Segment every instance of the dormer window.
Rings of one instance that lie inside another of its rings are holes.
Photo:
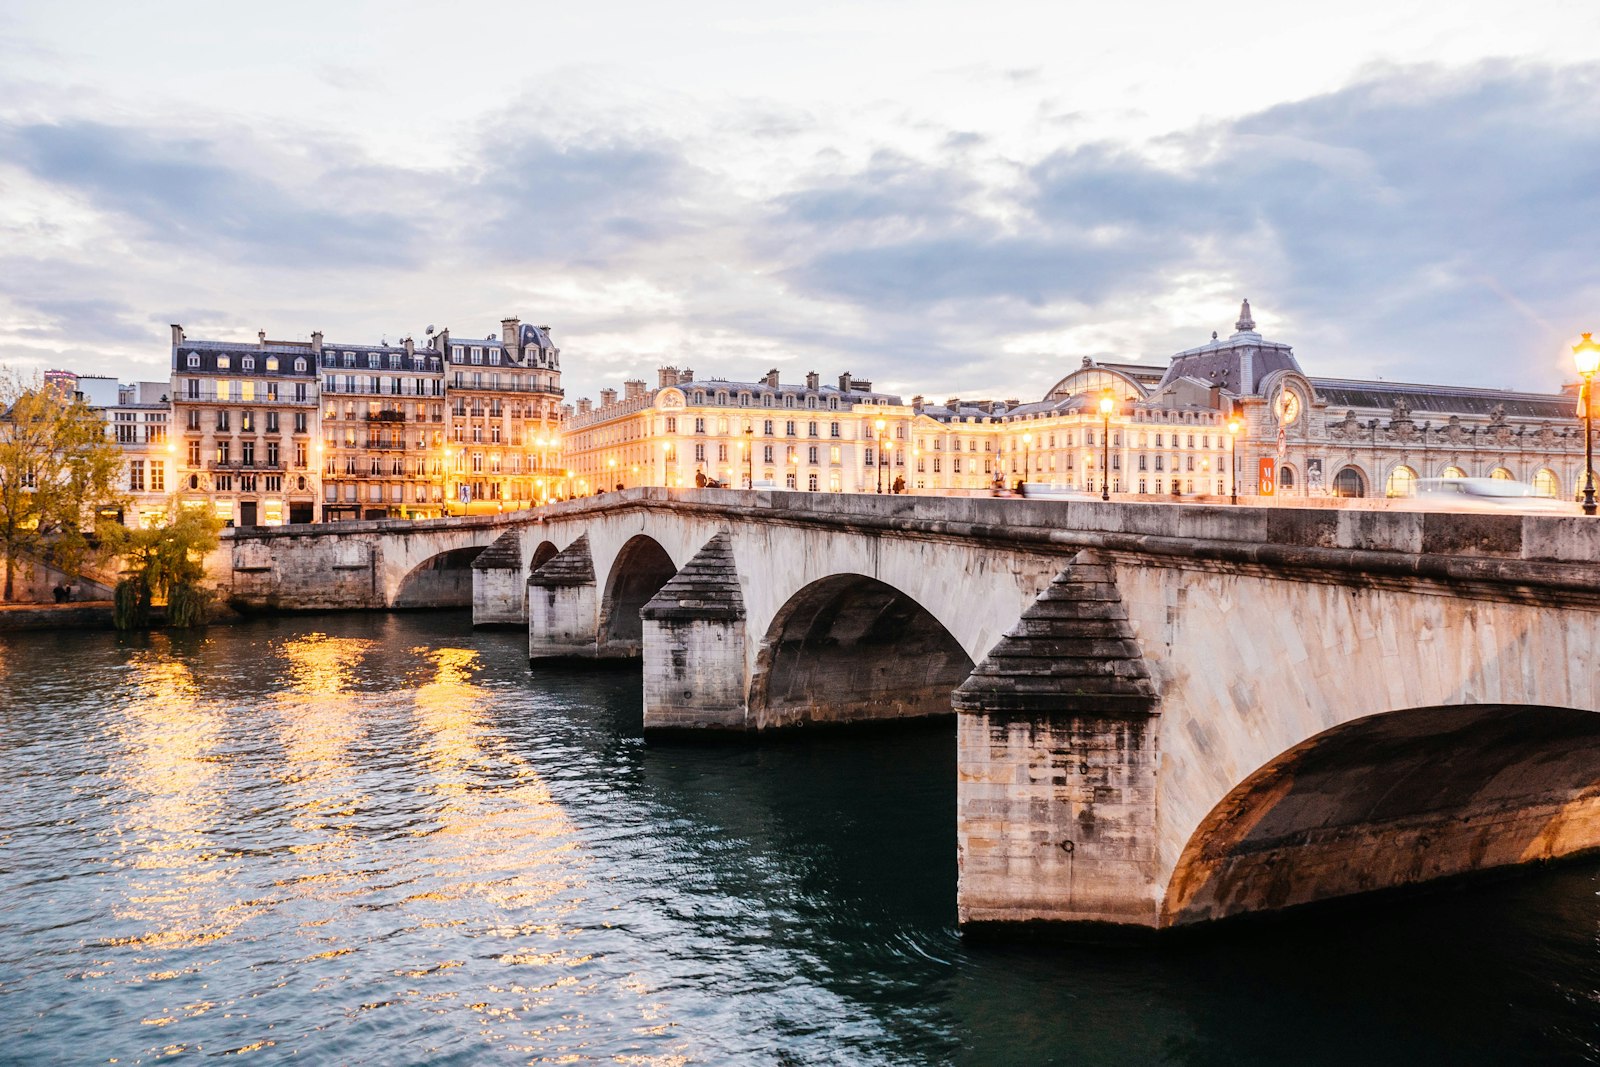
[[[217,358],[217,365],[218,369],[229,369],[231,361],[229,356],[225,355],[219,355]]]
[[[463,348],[460,346],[453,346],[451,357],[451,361],[456,364],[463,363]]]
[[[199,368],[201,361],[199,354],[195,352],[190,352],[187,356],[187,366],[190,368]]]
[[[343,355],[343,363],[346,368],[351,368],[355,366],[355,354],[352,352],[345,352]]]
[[[265,362],[265,368],[267,372],[277,372],[279,368],[279,362],[276,356],[268,356]]]
[[[296,372],[305,372],[307,368],[306,360],[303,358],[297,358],[295,362],[294,368]]]
[[[392,353],[389,358],[389,365],[391,369],[399,369],[402,363],[402,359],[401,355],[397,353]]]
[[[380,367],[380,356],[375,353],[369,353],[367,363],[368,369],[376,369]]]
[[[255,367],[255,361],[253,356],[242,357],[241,364],[243,370],[248,371],[253,371]]]
[[[496,366],[500,364],[500,358],[501,354],[499,350],[490,350],[489,355],[489,363]]]
[[[483,350],[479,347],[472,347],[470,354],[470,362],[475,365],[481,365],[483,361]]]

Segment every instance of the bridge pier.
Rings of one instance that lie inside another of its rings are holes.
[[[528,588],[522,576],[521,541],[520,531],[513,529],[505,532],[473,561],[472,615],[474,627],[520,629],[527,625]]]
[[[587,536],[581,534],[571,545],[534,571],[527,580],[527,607],[530,662],[545,659],[594,659],[597,654],[598,603],[594,569]]]
[[[957,825],[959,863],[958,916],[964,926],[1037,922],[1156,926],[1164,888],[1158,883],[1156,693],[1118,592],[1112,567],[1087,550],[1054,580],[955,693],[958,756]]]
[[[743,730],[747,728],[746,614],[728,533],[719,533],[640,610],[643,623],[643,652],[644,728],[647,732],[669,730]]]

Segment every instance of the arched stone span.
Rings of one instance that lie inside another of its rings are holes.
[[[750,719],[757,728],[838,722],[857,722],[952,714],[950,692],[972,671],[973,663],[950,632],[915,600],[884,582],[859,574],[840,574],[815,581],[797,592],[775,616],[758,651],[749,700]]]
[[[1325,731],[1290,750],[1249,776],[1211,811],[1183,850],[1164,898],[1159,925],[1173,926],[1273,910],[1523,863],[1548,860],[1600,848],[1600,714],[1570,709],[1508,705],[1472,705],[1412,709],[1365,717]]]
[[[530,574],[559,553],[559,549],[556,544],[549,540],[543,540],[537,546],[532,555],[526,572]]]
[[[471,607],[473,603],[473,581],[471,564],[484,549],[482,545],[447,550],[431,557],[409,571],[401,581],[393,597],[392,608],[415,608]]]
[[[627,541],[618,552],[608,574],[604,594],[599,607],[598,642],[602,655],[609,657],[635,657],[641,654],[643,629],[640,610],[677,572],[678,566],[657,540],[645,534],[638,534]]]

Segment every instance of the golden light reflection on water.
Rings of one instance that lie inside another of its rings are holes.
[[[121,781],[118,792],[126,798],[115,819],[117,847],[131,867],[147,874],[113,910],[118,918],[139,928],[136,934],[104,938],[106,944],[166,948],[200,945],[228,937],[247,916],[250,909],[228,898],[229,854],[213,834],[223,817],[224,793],[217,780],[222,767],[216,752],[222,742],[223,720],[216,709],[203,700],[188,666],[173,657],[164,639],[156,639],[151,648],[135,654],[131,661],[131,699],[111,724],[121,758],[113,761],[110,774]],[[162,971],[146,977],[160,979]]]
[[[458,910],[472,902],[489,903],[515,920],[491,923],[482,933],[509,945],[497,958],[513,972],[558,973],[585,966],[593,957],[566,946],[579,933],[571,924],[589,861],[579,845],[579,833],[534,767],[508,745],[500,729],[485,721],[490,695],[473,681],[479,664],[477,652],[457,648],[413,649],[429,668],[413,691],[413,706],[422,741],[417,752],[429,775],[422,788],[435,795],[434,826],[416,832],[448,846],[428,861],[451,870],[445,881],[428,892],[428,900]],[[519,1024],[521,1013],[547,1008],[551,1000],[541,990],[568,988],[569,996],[581,996],[593,982],[569,975],[540,983],[531,995],[521,983],[487,989],[495,998],[465,1005],[498,1040],[509,1037],[501,1029]],[[559,1027],[522,1029],[511,1048],[528,1053],[582,1047],[591,1021],[569,1007]]]

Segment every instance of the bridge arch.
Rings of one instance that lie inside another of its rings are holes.
[[[1593,712],[1535,705],[1480,704],[1424,707],[1365,716],[1321,732],[1253,771],[1214,807],[1187,841],[1167,886],[1159,925],[1172,926],[1284,908],[1600,849],[1600,716]]]
[[[473,602],[473,582],[471,564],[484,549],[482,544],[445,550],[430,557],[411,569],[399,582],[390,605],[395,608],[471,607]]]
[[[643,626],[640,610],[677,573],[678,567],[666,550],[656,539],[646,534],[636,534],[625,542],[616,555],[607,577],[598,620],[598,642],[608,656],[639,656],[642,650]]]
[[[555,543],[549,540],[543,540],[535,549],[530,559],[528,570],[529,575],[560,553]]]
[[[815,580],[794,593],[774,616],[759,646],[751,681],[749,707],[752,720],[762,727],[925,717],[952,713],[951,693],[972,671],[974,663],[948,629],[917,600],[888,583],[857,573],[842,573]]]

